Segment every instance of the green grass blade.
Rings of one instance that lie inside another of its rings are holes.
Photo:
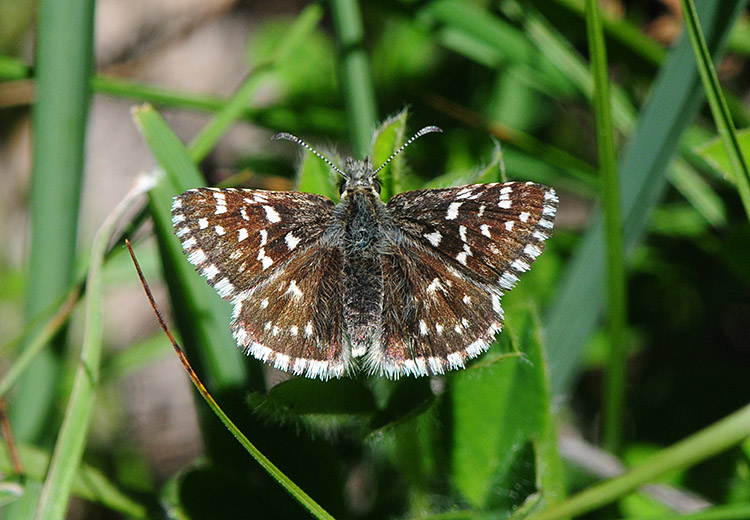
[[[537,515],[532,515],[528,520],[552,520],[586,513],[620,498],[662,476],[688,468],[741,442],[750,436],[750,404],[729,416],[691,436],[671,446],[660,451],[641,464],[622,475],[595,485],[571,497],[565,501],[550,507]]]
[[[64,518],[70,501],[73,484],[81,459],[93,413],[99,379],[103,328],[102,291],[102,272],[105,255],[116,225],[124,214],[131,209],[136,201],[150,186],[143,176],[119,204],[98,230],[92,246],[91,263],[87,280],[87,290],[84,334],[80,358],[76,370],[71,394],[58,437],[35,516],[35,520],[56,520]]]
[[[233,123],[241,117],[249,104],[266,74],[272,69],[277,60],[282,60],[311,33],[321,20],[323,14],[322,9],[318,4],[312,4],[302,11],[288,32],[280,41],[281,42],[270,60],[257,66],[250,74],[225,106],[199,133],[193,140],[189,147],[191,159],[197,163],[204,159]]]
[[[750,517],[750,503],[738,503],[736,504],[721,505],[690,513],[684,513],[677,516],[675,514],[661,515],[654,515],[633,517],[629,517],[622,520],[675,520],[676,517],[680,520],[745,520]]]
[[[708,47],[702,33],[695,6],[692,0],[682,0],[683,11],[685,15],[685,22],[708,101],[716,124],[730,160],[738,189],[746,214],[750,220],[750,172],[746,161],[741,152],[736,130],[732,119],[715,70]]]
[[[401,112],[387,119],[377,128],[372,137],[371,154],[374,168],[378,168],[406,141],[406,124],[408,117],[408,110],[402,110]],[[387,201],[396,194],[404,190],[404,156],[400,154],[388,163],[378,175],[382,182],[381,199]]]
[[[525,9],[523,21],[529,36],[563,73],[570,78],[582,94],[588,98],[593,99],[593,79],[577,49],[551,24],[533,9]],[[723,207],[720,197],[700,178],[699,174],[683,160],[679,160],[669,167],[668,178],[674,186],[700,213],[711,225],[718,226],[725,221]],[[610,88],[613,124],[619,131],[625,134],[631,133],[635,125],[636,111],[623,89],[614,84]],[[581,4],[574,9],[582,15],[584,6],[582,1],[575,0],[576,5]],[[607,18],[603,17],[604,28],[607,29]],[[568,0],[563,1],[567,6]]]
[[[626,252],[630,251],[639,241],[646,228],[648,216],[666,189],[665,169],[678,147],[680,137],[691,122],[700,104],[702,92],[698,75],[693,62],[689,41],[683,38],[671,51],[654,85],[635,132],[623,152],[619,166],[621,178],[627,181],[622,184],[622,204]],[[596,326],[603,310],[604,278],[604,235],[601,215],[597,215],[591,228],[582,239],[570,262],[555,299],[546,318],[546,325],[551,374],[555,393],[567,393],[577,371],[584,344]],[[740,0],[731,1],[707,0],[700,5],[701,18],[709,29],[706,34],[709,48],[716,51],[722,47],[731,26],[744,2]]]
[[[621,447],[624,418],[626,375],[626,366],[624,338],[626,319],[626,300],[624,252],[620,206],[620,194],[610,96],[609,73],[600,11],[596,0],[586,0],[586,12],[587,32],[594,88],[593,92],[598,152],[602,177],[602,188],[606,249],[609,350],[606,371],[603,432],[605,445],[610,451],[619,452]]]
[[[79,498],[96,503],[125,515],[129,518],[143,519],[148,518],[149,507],[144,503],[137,501],[122,490],[121,486],[110,480],[99,470],[82,462],[78,468],[71,488],[72,494]],[[19,457],[24,463],[24,475],[31,482],[40,486],[50,463],[50,457],[49,453],[30,445],[22,444],[17,446]],[[0,470],[6,475],[11,475],[13,471],[13,464],[6,449],[0,449]],[[25,518],[29,518],[34,514],[32,510]]]
[[[0,398],[5,397],[8,392],[18,381],[37,355],[46,347],[67,321],[74,306],[81,294],[83,284],[76,284],[69,292],[63,303],[56,312],[39,327],[35,327],[24,332],[33,332],[28,341],[25,348],[0,379]],[[3,345],[2,352],[9,350],[7,346]],[[21,342],[14,338],[10,343]]]
[[[361,159],[368,152],[373,130],[378,119],[374,89],[367,57],[364,46],[364,30],[359,3],[355,0],[331,0],[330,5],[340,53],[339,61],[341,85],[348,118],[350,137],[354,156]]]
[[[212,390],[243,387],[247,377],[244,355],[236,348],[228,325],[230,321],[230,308],[200,276],[188,262],[182,252],[182,247],[173,233],[171,221],[171,209],[172,197],[190,188],[201,186],[204,182],[195,165],[191,160],[186,148],[162,118],[152,107],[146,106],[134,109],[134,117],[149,147],[166,174],[149,193],[149,198],[166,279],[168,284],[176,321],[184,339],[184,346],[194,365],[198,367]]]
[[[199,380],[194,378],[193,382],[203,398],[215,414],[243,447],[268,473],[275,480],[296,500],[318,519],[333,519],[333,517],[288,477],[263,454],[239,429],[223,411]]]
[[[91,77],[94,0],[45,0],[40,3],[36,36],[36,75],[35,90],[36,100],[33,110],[33,159],[30,200],[31,214],[31,238],[26,306],[26,316],[31,320],[66,292],[73,281],[79,206],[83,168],[84,146],[90,94],[88,86]],[[50,431],[44,429],[49,419],[59,375],[59,359],[53,350],[44,350],[33,362],[22,378],[17,395],[11,405],[11,419],[19,440],[30,440],[49,435]]]
[[[603,28],[607,35],[621,45],[631,50],[636,54],[648,62],[657,65],[661,64],[665,58],[665,50],[656,42],[644,34],[642,29],[623,18],[617,18],[610,16],[605,12],[602,17],[602,22]],[[552,0],[557,4],[583,17],[586,0]]]
[[[318,518],[325,519],[333,518],[318,504],[268,459],[242,432],[226,414],[208,391],[189,362],[183,350],[175,343],[160,314],[156,309],[153,297],[145,282],[142,271],[131,248],[131,254],[140,278],[144,286],[148,298],[155,311],[160,324],[171,342],[193,384],[214,413],[229,431],[245,449],[268,473],[275,480],[302,505]]]

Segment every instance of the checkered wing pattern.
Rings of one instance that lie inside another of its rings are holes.
[[[239,346],[248,353],[283,370],[304,376],[325,378],[343,375],[349,364],[348,351],[342,347],[341,269],[342,261],[340,249],[319,247],[320,238],[328,227],[334,204],[327,198],[307,193],[233,189],[201,188],[187,191],[173,200],[172,217],[176,232],[190,261],[223,298],[234,304],[232,331]]]
[[[502,326],[503,313],[500,303],[501,296],[512,288],[543,250],[545,240],[550,236],[557,207],[555,191],[537,183],[512,183],[473,185],[445,189],[405,192],[394,197],[387,205],[395,226],[403,236],[393,254],[385,255],[383,263],[384,295],[384,326],[380,348],[370,350],[369,369],[394,377],[404,374],[424,375],[439,373],[464,366],[466,361],[487,349]]]

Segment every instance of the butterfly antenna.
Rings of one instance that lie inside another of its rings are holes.
[[[321,154],[300,138],[288,133],[283,132],[275,134],[272,138],[274,140],[278,140],[283,139],[291,141],[302,146],[321,159],[342,176],[346,177],[345,173],[340,169],[330,160],[326,157]]]
[[[376,174],[381,170],[393,159],[399,154],[408,146],[417,139],[422,136],[429,133],[442,133],[442,129],[436,126],[427,126],[418,131],[418,132],[409,139],[397,150],[379,167],[373,172]]]

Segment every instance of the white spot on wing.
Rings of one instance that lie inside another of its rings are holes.
[[[217,235],[222,236],[226,234],[226,233],[225,229],[221,226],[217,225],[216,227],[215,225],[215,231]]]
[[[532,244],[527,244],[525,248],[524,249],[524,253],[531,258],[535,258],[541,254],[541,249],[540,249],[536,246]]]
[[[224,205],[218,205],[216,206],[215,215],[217,215],[222,214],[227,212],[227,207]]]
[[[454,202],[450,204],[445,217],[448,220],[453,220],[457,218],[459,209],[463,203],[461,202]]]
[[[512,273],[506,271],[501,275],[499,282],[502,287],[507,290],[511,289],[518,281],[520,279]]]
[[[281,221],[281,218],[279,214],[272,206],[264,205],[263,207],[265,211],[267,220],[273,223],[277,223]]]
[[[244,228],[240,228],[238,232],[238,242],[241,242],[245,240],[249,237],[248,231]]]
[[[502,200],[499,202],[498,203],[498,207],[502,209],[510,209],[512,205],[512,202],[513,201],[505,199],[507,200]]]
[[[285,241],[289,250],[294,250],[301,240],[301,239],[297,237],[291,232],[290,232],[285,235]]]
[[[286,371],[288,368],[290,357],[285,354],[277,353],[274,362],[274,367],[280,370]]]
[[[511,267],[515,270],[519,272],[524,272],[526,271],[530,268],[529,264],[528,264],[520,259],[516,259],[511,265]]]
[[[527,212],[523,212],[519,214],[519,220],[525,223],[527,221],[530,216],[531,215]]]
[[[459,227],[459,234],[462,241],[465,242],[467,241],[467,234],[466,236],[467,229],[465,226],[461,225]]]
[[[297,299],[302,297],[303,293],[298,287],[295,280],[292,280],[289,284],[289,286],[285,294],[290,294],[293,298]]]
[[[434,231],[433,233],[425,234],[423,236],[428,239],[428,240],[434,248],[435,247],[439,246],[440,243],[442,239],[442,234],[438,231]]]
[[[424,320],[419,320],[419,331],[420,335],[424,336],[428,334],[428,329],[426,324]]]
[[[263,229],[259,231],[260,237],[260,242],[259,247],[262,247],[266,245],[268,236],[268,232],[264,229]]]
[[[486,224],[482,224],[480,227],[480,228],[482,235],[487,236],[485,237],[491,238],[491,233],[490,235],[489,226]]]
[[[305,326],[304,333],[306,338],[307,336],[308,338],[312,336],[313,332],[312,322],[308,321]]]
[[[206,261],[207,258],[204,252],[200,249],[196,249],[195,251],[191,252],[188,257],[188,261],[194,265],[199,265]]]
[[[207,228],[209,224],[207,218],[201,218],[198,220],[199,228],[200,229],[202,230]]]
[[[212,280],[219,272],[218,268],[213,264],[210,264],[204,268],[201,274],[207,278],[207,279]]]
[[[538,221],[538,226],[548,229],[551,229],[553,226],[553,222],[549,220],[543,218]]]
[[[226,298],[235,292],[235,288],[226,277],[220,280],[214,287],[222,298]]]
[[[503,316],[503,311],[501,305],[501,300],[499,295],[495,294],[494,293],[491,297],[493,310],[502,318]]]
[[[514,222],[512,221],[508,221],[506,222],[505,223],[505,227],[507,231],[511,231],[512,230],[514,226]]]
[[[438,278],[434,278],[433,280],[428,286],[426,290],[429,293],[433,293],[439,289],[445,292],[445,290],[441,282]]]
[[[269,257],[265,255],[265,251],[264,248],[260,248],[258,252],[257,260],[261,261],[262,263],[262,268],[265,270],[273,264],[273,260]]]

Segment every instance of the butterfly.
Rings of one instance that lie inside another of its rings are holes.
[[[487,350],[504,323],[501,299],[541,253],[553,227],[558,201],[554,189],[531,182],[508,182],[408,191],[381,202],[378,172],[410,143],[424,134],[442,131],[434,126],[421,129],[376,170],[369,160],[347,159],[342,170],[297,137],[282,132],[273,138],[293,141],[311,150],[341,176],[339,203],[317,194],[246,189],[197,188],[173,198],[172,222],[190,262],[233,307],[231,329],[239,347],[256,358],[292,374],[324,379],[350,374],[360,367],[370,373],[395,379],[403,375],[426,376],[464,367],[467,361]]]

